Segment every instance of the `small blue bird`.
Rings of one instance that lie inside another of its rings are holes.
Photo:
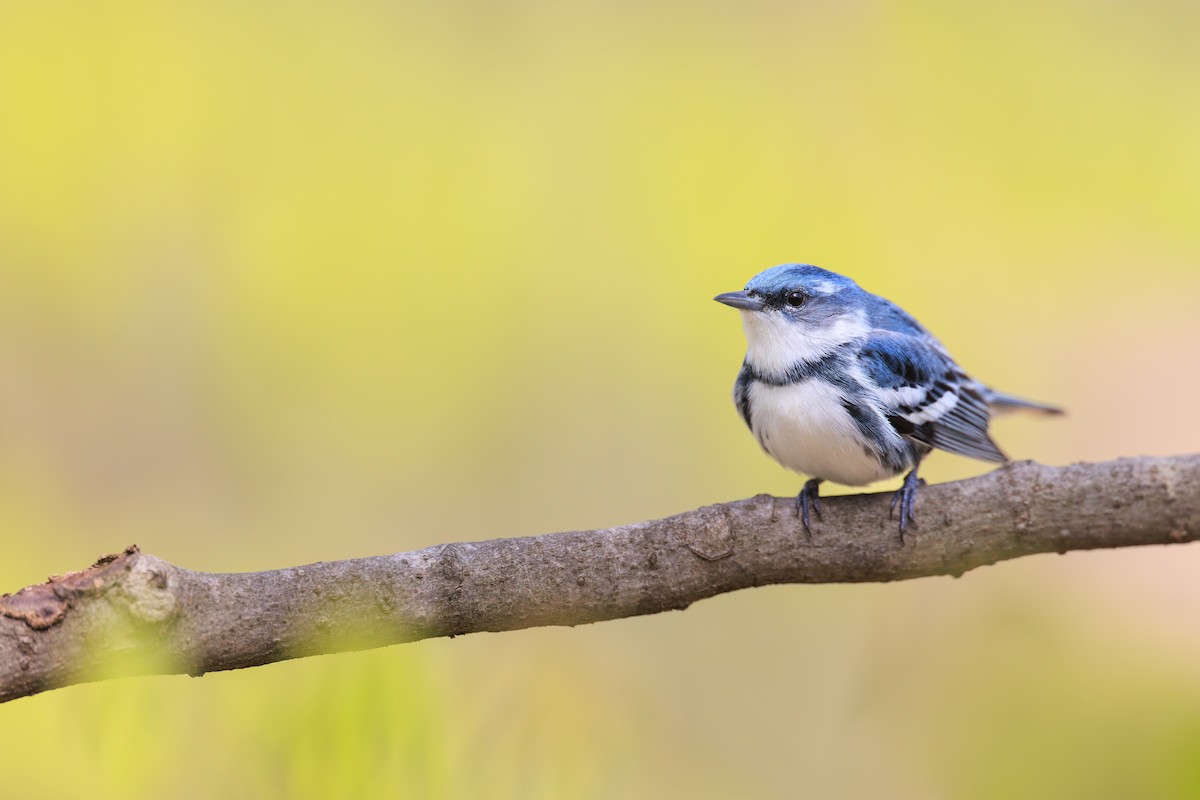
[[[899,306],[864,290],[849,278],[809,264],[783,264],[758,273],[742,291],[718,295],[714,300],[741,310],[749,348],[733,389],[736,407],[763,449],[784,467],[811,476],[795,500],[806,533],[810,532],[810,510],[820,517],[819,484],[826,479],[855,487],[908,472],[892,500],[891,513],[899,509],[900,538],[914,522],[914,504],[921,481],[916,475],[921,461],[934,448],[986,461],[997,462],[1008,460],[988,434],[991,412],[1020,409],[1058,415],[1058,408],[1003,394],[972,379],[958,366],[941,343]]]

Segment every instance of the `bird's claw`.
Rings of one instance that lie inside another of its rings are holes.
[[[901,545],[904,541],[904,536],[909,527],[918,528],[915,516],[915,502],[919,487],[925,485],[925,481],[917,476],[915,468],[905,478],[901,488],[894,493],[889,506],[889,519],[895,519],[895,511],[899,506],[899,529]]]
[[[796,498],[796,506],[797,514],[801,519],[806,537],[811,538],[810,511],[815,513],[818,519],[823,519],[819,494],[819,485],[822,480],[813,478],[807,481]]]

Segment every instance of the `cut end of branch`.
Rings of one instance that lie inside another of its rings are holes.
[[[33,630],[45,630],[61,622],[77,600],[84,596],[104,591],[116,580],[117,576],[129,570],[140,551],[136,545],[131,545],[121,553],[102,556],[95,564],[84,570],[50,578],[43,584],[27,587],[14,594],[0,597],[0,615],[22,621]]]

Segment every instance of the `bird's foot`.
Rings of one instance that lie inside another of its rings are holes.
[[[901,488],[895,492],[890,503],[889,514],[889,519],[894,519],[897,507],[899,510],[899,528],[901,545],[904,543],[904,535],[910,526],[914,528],[918,527],[915,518],[915,501],[919,487],[925,485],[925,481],[917,476],[917,471],[914,467],[905,477]]]
[[[806,482],[796,499],[796,507],[797,515],[801,518],[806,537],[811,538],[810,517],[810,510],[815,513],[818,519],[823,519],[820,502],[819,491],[819,485],[823,479],[813,478]]]

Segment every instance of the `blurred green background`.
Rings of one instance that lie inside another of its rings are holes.
[[[1199,450],[1200,6],[1183,2],[464,3],[2,2],[0,33],[0,589],[14,590],[132,543],[194,570],[241,571],[413,549],[439,542],[611,526],[765,491],[793,495],[802,481],[763,456],[734,411],[729,392],[745,345],[736,314],[709,299],[779,261],[808,261],[848,274],[922,318],[978,378],[1071,409],[1065,420],[1005,418],[995,433],[1011,455],[1053,463]],[[716,598],[679,613],[572,628],[477,635],[206,676],[135,679],[72,688],[0,706],[2,796],[289,797],[1193,797],[1200,793],[1199,550],[1195,546],[1032,558],[968,574],[892,585],[764,588]],[[987,466],[944,454],[927,463],[931,481],[978,475]]]

